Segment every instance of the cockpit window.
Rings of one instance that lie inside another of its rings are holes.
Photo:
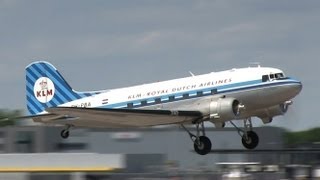
[[[270,81],[282,79],[285,79],[285,77],[283,73],[277,73],[273,74],[274,73],[267,75],[263,75],[262,78],[262,82]]]
[[[276,79],[284,78],[284,74],[282,73],[276,73],[275,76]]]
[[[270,79],[275,79],[275,75],[274,74],[270,74]]]
[[[262,78],[262,82],[265,82],[269,80],[269,76],[267,75],[263,75]]]

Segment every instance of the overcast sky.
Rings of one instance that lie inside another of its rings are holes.
[[[106,89],[189,76],[188,71],[198,74],[238,67],[247,67],[250,62],[259,62],[264,66],[277,67],[284,70],[287,75],[295,77],[303,82],[304,88],[301,94],[295,100],[293,107],[284,118],[278,118],[271,124],[294,130],[299,130],[319,126],[320,119],[317,115],[319,111],[320,89],[319,80],[320,34],[320,1],[316,0],[303,1],[297,0],[202,0],[195,1],[181,0],[136,1],[74,0],[32,0],[28,1],[20,0],[0,0],[0,72],[1,94],[0,108],[25,109],[25,75],[24,68],[33,61],[40,60],[46,60],[55,65],[76,90],[93,90]]]

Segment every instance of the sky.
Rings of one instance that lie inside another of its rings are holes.
[[[199,74],[240,67],[247,67],[253,62],[258,62],[263,66],[277,67],[285,71],[286,75],[302,80],[304,87],[300,95],[294,99],[294,104],[285,116],[277,118],[270,124],[296,131],[320,126],[318,115],[320,82],[318,78],[320,50],[320,1],[316,0],[301,1],[297,0],[163,0],[112,1],[98,0],[50,0],[0,0],[0,81],[1,85],[0,108],[21,109],[26,111],[25,88],[25,75],[24,68],[33,61],[44,60],[48,61],[55,65],[75,90],[97,90],[114,88],[189,76],[189,71]]]

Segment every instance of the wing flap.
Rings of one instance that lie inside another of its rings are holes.
[[[69,121],[67,122],[74,124],[75,126],[79,126],[98,127],[96,126],[111,127],[117,126],[122,127],[135,127],[148,126],[163,125],[189,122],[202,116],[202,114],[198,111],[181,111],[159,110],[150,110],[128,109],[112,109],[90,108],[64,107],[57,107],[53,108],[48,108],[46,111],[52,114],[59,115],[63,117],[73,117],[78,119],[71,122]],[[51,123],[55,123],[55,120],[52,120]]]

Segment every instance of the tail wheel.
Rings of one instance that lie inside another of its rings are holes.
[[[247,138],[244,134],[242,137],[242,143],[244,147],[248,149],[252,149],[256,148],[259,143],[259,138],[257,134],[253,131],[248,131],[247,134]]]
[[[204,136],[200,136],[198,142],[196,139],[194,143],[194,148],[197,153],[201,155],[205,155],[209,153],[211,150],[212,145],[210,139],[208,137]]]
[[[60,134],[63,139],[67,139],[69,136],[69,131],[67,130],[62,130]]]

